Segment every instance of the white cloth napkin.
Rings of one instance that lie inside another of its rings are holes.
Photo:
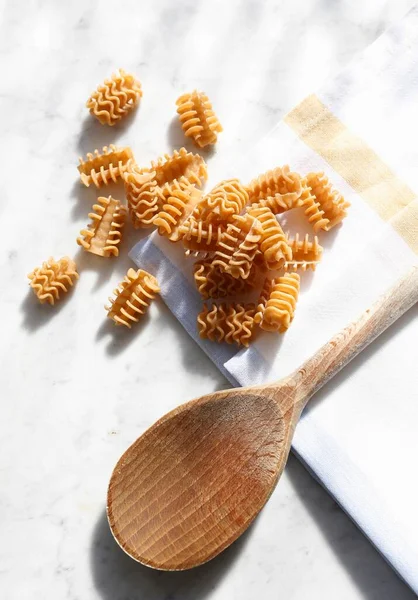
[[[188,332],[234,385],[250,385],[277,379],[290,373],[334,335],[366,309],[417,261],[418,205],[415,194],[418,190],[418,11],[416,7],[403,20],[388,31],[332,82],[290,114],[242,160],[225,166],[225,177],[238,176],[245,182],[267,169],[284,163],[303,174],[312,170],[324,172],[352,204],[343,226],[321,236],[320,241],[324,248],[323,260],[315,273],[302,274],[301,293],[292,326],[284,336],[277,336],[263,332],[249,349],[240,350],[225,344],[216,344],[199,338],[195,319],[203,303],[193,284],[191,259],[185,259],[181,244],[173,244],[155,234],[139,243],[130,253],[136,264],[157,276],[163,299]],[[417,468],[418,446],[418,311],[415,307],[321,391],[308,406],[296,431],[293,449],[411,587],[418,593],[418,494]],[[331,118],[320,123],[303,123],[304,105],[322,107]],[[280,217],[286,229],[310,232],[300,213],[293,211]],[[372,178],[367,189],[355,174],[360,166],[364,173],[382,171],[382,182]],[[386,198],[387,190],[392,188],[392,198]],[[395,173],[397,179],[389,185],[388,181]]]

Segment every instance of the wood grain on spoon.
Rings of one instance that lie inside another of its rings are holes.
[[[242,534],[268,500],[286,464],[295,427],[308,400],[322,385],[418,300],[418,268],[414,268],[354,324],[350,325],[321,349],[296,372],[277,383],[258,387],[234,389],[209,395],[187,403],[167,414],[142,435],[123,455],[115,467],[109,484],[107,509],[110,527],[115,538],[124,551],[137,561],[154,568],[166,570],[183,570],[202,564],[217,555]]]

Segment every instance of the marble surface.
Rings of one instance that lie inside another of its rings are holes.
[[[115,329],[105,318],[103,304],[130,264],[127,252],[141,235],[127,227],[121,258],[107,261],[80,251],[74,241],[97,194],[80,186],[75,168],[78,155],[112,142],[130,142],[139,163],[184,144],[175,116],[174,100],[181,93],[198,86],[208,92],[225,127],[216,153],[206,155],[210,171],[220,175],[229,157],[241,153],[273,127],[285,112],[376,38],[391,21],[401,16],[413,4],[412,0],[334,1],[319,0],[200,2],[184,0],[128,1],[117,5],[107,1],[62,3],[21,0],[1,3],[0,49],[3,71],[0,94],[1,161],[3,168],[0,189],[2,287],[0,293],[4,325],[0,339],[2,406],[0,428],[0,596],[8,600],[85,599],[122,600],[253,599],[256,595],[264,599],[408,599],[414,597],[346,516],[292,456],[280,484],[263,512],[243,538],[210,564],[186,573],[159,573],[136,564],[122,553],[109,533],[104,511],[107,482],[115,461],[127,446],[162,414],[186,399],[227,386],[225,381],[160,301],[153,305],[145,321],[132,332]],[[139,110],[118,127],[105,129],[89,117],[83,103],[97,84],[119,66],[135,72],[143,84],[144,96]],[[66,253],[75,256],[81,275],[77,288],[56,308],[40,306],[27,288],[26,273],[51,255],[58,257]]]

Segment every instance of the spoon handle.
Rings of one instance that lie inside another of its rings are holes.
[[[298,390],[302,405],[305,406],[309,399],[332,377],[405,312],[418,301],[418,266],[415,266],[403,277],[369,309],[365,311],[358,320],[350,324],[325,345],[311,358],[305,362],[296,374]]]

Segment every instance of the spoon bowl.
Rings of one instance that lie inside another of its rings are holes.
[[[126,451],[115,467],[108,490],[108,518],[114,536],[123,549],[136,560],[151,567],[168,570],[186,569],[208,561],[239,537],[255,517],[270,496],[285,464],[289,450],[290,414],[285,408],[292,405],[284,395],[284,406],[266,393],[250,388],[233,393],[229,391],[209,395],[183,405],[165,416],[153,426]]]
[[[132,444],[119,460],[112,474],[108,489],[107,512],[112,533],[122,549],[134,559],[153,568],[165,570],[183,570],[202,564],[219,554],[245,531],[269,498],[286,464],[295,427],[309,398],[330,378],[418,300],[418,268],[414,268],[355,323],[349,325],[290,376],[276,383],[252,388],[233,389],[212,394],[187,403],[165,415]]]

